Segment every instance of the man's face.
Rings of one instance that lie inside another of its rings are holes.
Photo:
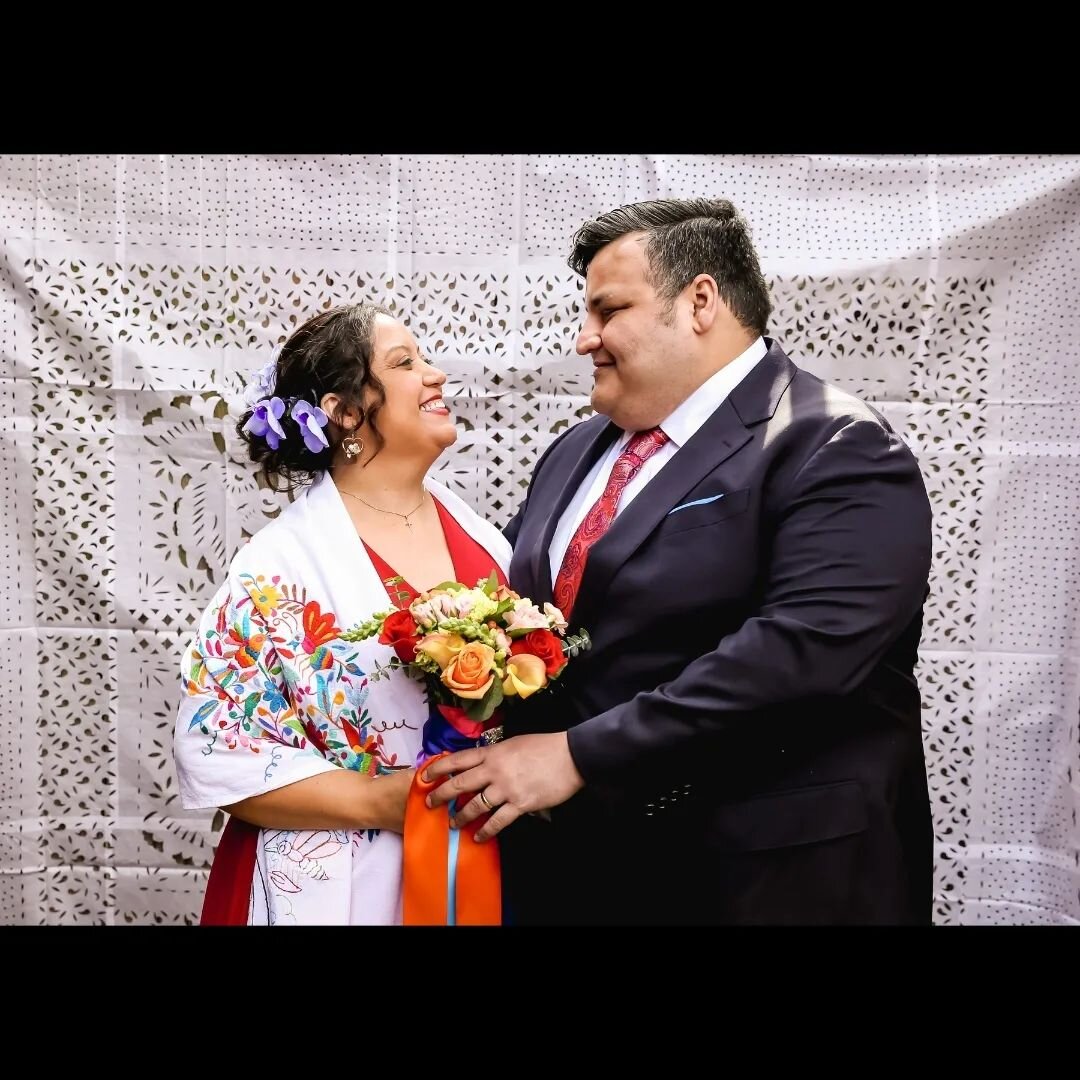
[[[586,283],[586,317],[575,345],[580,355],[591,355],[594,365],[593,407],[626,431],[639,431],[657,425],[695,389],[687,384],[690,371],[686,358],[695,343],[687,312],[662,300],[647,279],[648,265],[645,253],[646,234],[639,232],[622,237],[599,250],[588,267]]]

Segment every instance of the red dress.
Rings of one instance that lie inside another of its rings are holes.
[[[246,925],[260,828],[230,816],[216,851],[205,894],[200,925]],[[487,551],[461,527],[454,517],[433,497],[457,580],[469,584],[488,577],[494,569],[500,584],[506,584],[505,576]],[[391,599],[399,607],[405,606],[404,598],[398,599],[397,592],[409,592],[409,603],[419,592],[404,581],[386,586],[386,580],[400,575],[364,542],[365,548]]]

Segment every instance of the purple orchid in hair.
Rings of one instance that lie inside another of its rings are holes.
[[[285,402],[276,396],[256,402],[251,416],[242,429],[253,436],[264,438],[272,450],[276,450],[286,436],[280,422],[285,410]]]
[[[270,398],[273,393],[276,376],[277,361],[283,347],[279,345],[274,348],[268,361],[251,376],[244,394],[244,401],[248,406],[253,407],[261,400]]]
[[[318,453],[330,446],[322,428],[328,424],[328,416],[320,407],[311,405],[307,400],[299,399],[294,403],[290,412],[291,417],[299,424],[307,449],[313,453]]]

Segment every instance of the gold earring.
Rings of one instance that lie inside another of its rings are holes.
[[[345,453],[346,459],[351,462],[363,452],[364,446],[364,442],[353,433],[349,433],[342,441],[342,447]]]

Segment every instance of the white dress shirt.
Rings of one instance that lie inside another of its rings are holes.
[[[681,404],[659,426],[670,439],[647,460],[637,474],[624,489],[615,516],[621,514],[646,485],[697,431],[766,354],[768,348],[760,336],[742,353],[714,374]],[[554,534],[549,550],[550,580],[554,583],[569,543],[587,513],[602,495],[614,464],[634,433],[625,432],[589,472],[562,516]]]

